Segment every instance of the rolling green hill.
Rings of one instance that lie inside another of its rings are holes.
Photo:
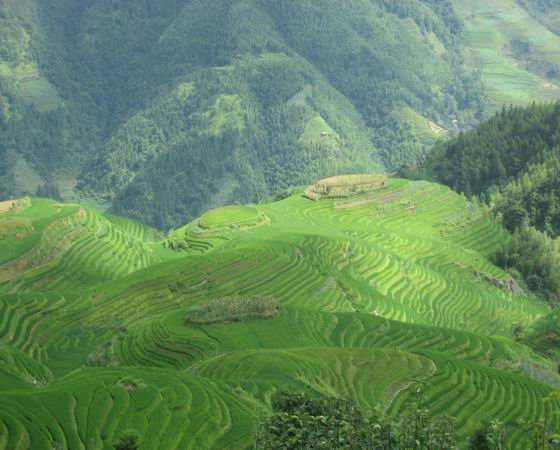
[[[508,275],[487,259],[511,236],[484,210],[442,185],[391,178],[388,184],[341,197],[312,200],[297,189],[282,201],[216,209],[164,237],[148,227],[85,207],[35,198],[0,204],[0,261],[0,449],[108,448],[129,430],[137,434],[142,448],[250,448],[259,419],[270,410],[270,397],[280,388],[351,397],[364,407],[380,404],[392,415],[406,414],[420,389],[426,405],[435,413],[457,417],[456,427],[463,443],[484,420],[501,420],[507,428],[507,448],[525,450],[532,444],[530,424],[549,416],[553,428],[560,425],[552,414],[560,405],[542,400],[560,386],[552,331],[543,340],[541,330],[553,330],[556,319],[549,306],[521,290]],[[260,298],[265,305],[278,304],[279,314],[249,315]],[[340,177],[317,184],[325,188],[352,185],[358,177]],[[193,311],[204,311],[191,321]]]
[[[213,0],[202,3],[191,0],[130,1],[102,0],[59,0],[47,4],[38,0],[4,0],[0,6],[0,199],[34,195],[91,203],[167,231],[199,216],[206,210],[236,202],[245,203],[267,197],[290,186],[311,183],[315,179],[348,172],[385,170],[390,172],[417,161],[438,138],[476,124],[498,105],[559,98],[559,39],[555,17],[560,11],[555,3],[516,1],[355,0],[351,2],[330,0],[291,0],[280,3],[261,0]]]

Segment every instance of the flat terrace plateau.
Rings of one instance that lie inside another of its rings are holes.
[[[508,428],[507,449],[529,449],[531,436],[525,424],[549,417],[560,405],[542,400],[560,385],[555,363],[547,357],[546,341],[514,339],[514,330],[550,322],[550,307],[527,294],[505,290],[509,276],[487,259],[510,237],[505,230],[480,208],[445,187],[428,182],[390,179],[377,189],[339,198],[311,200],[298,193],[278,202],[217,210],[165,237],[140,224],[73,205],[61,205],[45,199],[32,199],[28,209],[0,213],[0,221],[25,219],[30,228],[24,239],[8,236],[0,242],[0,366],[0,449],[108,448],[128,430],[137,433],[142,449],[250,448],[259,417],[269,409],[271,395],[281,387],[352,397],[363,406],[383,404],[391,414],[403,414],[419,389],[432,412],[456,416],[459,433],[464,440],[485,420],[501,420]],[[192,225],[202,222],[213,233],[205,235]],[[192,311],[202,311],[202,319],[193,324]]]
[[[339,198],[350,197],[362,194],[373,193],[389,185],[389,179],[384,175],[355,175],[337,176],[321,180],[312,186],[305,190],[305,196],[312,200],[318,200],[332,198]]]

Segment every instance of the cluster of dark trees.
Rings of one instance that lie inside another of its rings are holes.
[[[538,320],[530,332],[525,338],[526,342],[541,353],[555,360],[560,363],[560,312],[560,308],[556,308],[547,315]],[[560,371],[560,365],[559,363],[559,373]]]
[[[502,189],[490,195],[490,201],[495,211],[501,215],[505,226],[511,230],[522,226],[527,223],[552,236],[560,236],[560,200],[558,196],[560,192],[560,150],[553,150],[543,163],[530,166],[522,175],[514,179]]]
[[[302,393],[280,392],[273,399],[273,414],[264,419],[256,436],[255,448],[259,450],[300,449],[348,450],[355,449],[396,450],[428,448],[439,449],[456,449],[457,441],[453,420],[445,417],[437,419],[432,418],[429,411],[419,403],[411,407],[411,415],[398,419],[388,416],[380,407],[366,412],[350,399],[341,397],[326,397],[314,398]]]
[[[454,419],[443,416],[435,418],[422,402],[421,393],[415,402],[409,406],[407,415],[399,417],[390,416],[380,407],[369,410],[362,409],[354,401],[344,397],[313,397],[306,393],[296,393],[282,390],[274,395],[272,401],[272,414],[263,418],[255,439],[256,450],[305,449],[346,450],[359,449],[383,450],[444,449],[448,450],[466,447],[470,450],[503,450],[506,444],[506,429],[500,421],[484,422],[466,442],[461,442],[456,432]],[[554,448],[558,435],[546,426],[535,433],[536,450]]]
[[[560,298],[560,246],[545,233],[540,232],[532,227],[521,227],[515,229],[512,239],[500,249],[494,257],[496,264],[508,270],[515,279],[522,280],[529,290],[543,298],[559,302]]]
[[[451,140],[442,142],[434,147],[420,168],[420,174],[436,179],[467,195],[488,195],[503,188],[510,182],[524,174],[532,165],[545,163],[554,155],[558,155],[560,140],[560,103],[552,104],[534,104],[526,108],[516,107],[504,108],[492,118],[469,131],[460,134]]]

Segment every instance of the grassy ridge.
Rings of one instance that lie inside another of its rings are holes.
[[[8,228],[14,220],[27,221],[28,225],[23,231],[15,229],[11,235],[3,237],[0,276],[0,281],[17,280],[16,290],[23,291],[34,289],[39,284],[43,289],[56,290],[75,287],[82,288],[113,279],[175,256],[171,251],[162,251],[161,245],[152,245],[163,238],[154,230],[131,220],[102,214],[94,210],[77,205],[61,204],[45,199],[32,199],[28,207],[20,211],[16,210],[6,212],[0,215],[0,227]]]
[[[142,436],[141,443],[144,448],[181,448],[188,449],[211,448],[241,448],[250,443],[250,428],[254,415],[254,406],[250,401],[238,399],[233,390],[224,385],[188,374],[171,374],[166,371],[143,368],[122,370],[104,369],[94,369],[54,383],[47,388],[35,391],[32,395],[24,390],[14,390],[0,399],[0,419],[3,431],[0,447],[13,449],[34,448],[50,448],[54,445],[64,448],[109,448],[119,435],[129,429],[134,429]],[[37,419],[29,423],[30,412]]]
[[[1,448],[50,448],[54,442],[73,448],[108,447],[128,429],[137,432],[143,448],[245,448],[251,441],[257,417],[268,409],[271,394],[280,387],[314,390],[325,394],[346,393],[364,406],[382,403],[393,414],[405,414],[419,387],[433,412],[457,416],[459,433],[464,439],[485,419],[500,419],[508,425],[508,448],[525,449],[530,438],[522,422],[537,421],[545,415],[543,400],[560,382],[553,362],[516,339],[516,330],[551,322],[547,305],[522,293],[512,293],[496,282],[509,276],[486,259],[510,236],[483,210],[441,185],[392,178],[388,187],[343,198],[314,201],[297,194],[278,202],[216,210],[205,216],[214,233],[202,236],[191,224],[171,233],[167,241],[189,242],[187,248],[166,249],[156,232],[132,222],[79,208],[61,220],[54,204],[33,199],[27,213],[33,219],[33,207],[46,226],[36,231],[35,248],[51,249],[56,257],[46,258],[44,266],[28,268],[23,275],[6,279],[0,290],[0,344],[7,349],[0,354],[0,410]],[[184,321],[189,312],[212,310],[225,299],[271,298],[279,313],[268,319],[212,320],[192,325]],[[76,227],[81,233],[65,247],[44,245],[48,236],[66,236]],[[231,226],[253,220],[255,216],[268,218],[258,226]]]

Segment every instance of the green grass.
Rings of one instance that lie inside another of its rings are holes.
[[[218,97],[214,106],[206,115],[210,122],[207,132],[214,135],[221,135],[224,129],[229,128],[237,129],[241,133],[245,127],[244,120],[244,112],[241,98],[236,95],[223,95]],[[188,88],[181,84],[176,93],[183,101],[187,99],[192,89],[192,85]]]
[[[210,211],[205,214],[200,218],[185,226],[170,232],[165,243],[166,248],[187,250],[189,253],[204,252],[213,247],[217,243],[221,243],[225,238],[222,236],[229,233],[261,226],[269,223],[269,219],[266,214],[255,207],[249,206],[236,205],[218,208]]]
[[[409,107],[403,107],[396,112],[396,116],[413,127],[415,135],[419,137],[420,139],[428,142],[432,142],[438,138],[445,137],[447,134],[447,130],[425,117],[421,115],[416,111]]]
[[[82,288],[113,279],[176,256],[161,245],[162,236],[156,231],[134,221],[103,214],[99,211],[71,204],[60,204],[51,200],[33,198],[30,207],[22,211],[8,212],[0,215],[0,228],[7,232],[11,229],[11,235],[5,235],[0,244],[0,281],[18,279],[18,291],[26,291],[36,288],[38,284],[50,290],[57,290],[63,288]],[[28,231],[22,232],[22,226]],[[18,222],[20,226],[14,227]]]
[[[335,142],[339,137],[338,133],[320,116],[316,116],[308,121],[301,139],[306,141],[327,142]]]
[[[12,230],[11,236],[3,236],[0,246],[0,263],[5,263],[15,258],[24,254],[33,248],[37,244],[41,237],[41,233],[48,225],[57,220],[61,220],[76,212],[78,208],[68,205],[63,205],[59,208],[55,207],[56,203],[52,201],[43,199],[33,199],[31,207],[22,211],[13,211],[4,213],[0,215],[0,219],[4,224],[5,231],[7,231],[6,223],[15,221],[21,223],[26,223],[25,228],[33,227],[34,232],[25,234],[19,238],[17,230]]]
[[[267,412],[271,395],[279,388],[348,395],[364,406],[382,404],[394,415],[404,414],[419,388],[433,413],[454,415],[463,440],[484,420],[499,419],[508,425],[507,448],[524,450],[530,444],[522,422],[540,420],[545,414],[544,398],[560,385],[556,362],[546,351],[548,343],[527,332],[527,338],[516,341],[515,329],[552,330],[555,319],[547,305],[530,296],[507,293],[477,274],[485,273],[498,280],[509,276],[487,260],[509,236],[487,213],[445,187],[427,182],[392,179],[383,190],[341,198],[312,201],[297,193],[282,201],[252,206],[233,206],[208,212],[203,218],[169,234],[165,242],[175,239],[186,244],[171,251],[156,231],[135,222],[77,206],[62,207],[51,201],[35,199],[27,210],[0,215],[28,219],[35,225],[34,237],[23,247],[1,241],[16,260],[31,252],[41,264],[30,267],[0,285],[0,448],[51,448],[54,441],[67,448],[109,448],[118,437],[132,429],[139,437],[142,448],[247,448],[259,416]],[[265,320],[251,315],[252,307],[231,299],[272,298],[280,313]],[[186,319],[195,312],[203,318],[193,325]],[[264,218],[267,226],[247,226]],[[69,243],[61,244],[71,233],[78,233]],[[204,234],[201,222],[213,232]]]
[[[23,64],[12,70],[15,77],[15,82],[21,96],[25,103],[32,104],[38,110],[42,112],[48,112],[56,109],[62,105],[62,101],[55,87],[45,78],[40,74],[38,69],[35,64]]]
[[[133,429],[140,433],[142,448],[182,448],[186,449],[215,448],[241,448],[249,444],[250,429],[254,415],[254,408],[249,400],[240,399],[230,387],[189,374],[173,374],[157,369],[133,369],[126,370],[108,369],[91,369],[36,391],[36,395],[30,395],[24,390],[14,390],[0,399],[0,422],[4,425],[2,436],[4,448],[51,448],[56,443],[63,448],[107,448],[129,429]],[[140,381],[139,387],[131,389],[123,382],[132,377]],[[29,414],[42,419],[38,422],[30,423],[27,418]]]
[[[232,224],[247,222],[256,220],[258,216],[258,212],[255,208],[244,206],[228,206],[216,209],[205,214],[199,221],[199,225],[204,229],[218,228]]]

